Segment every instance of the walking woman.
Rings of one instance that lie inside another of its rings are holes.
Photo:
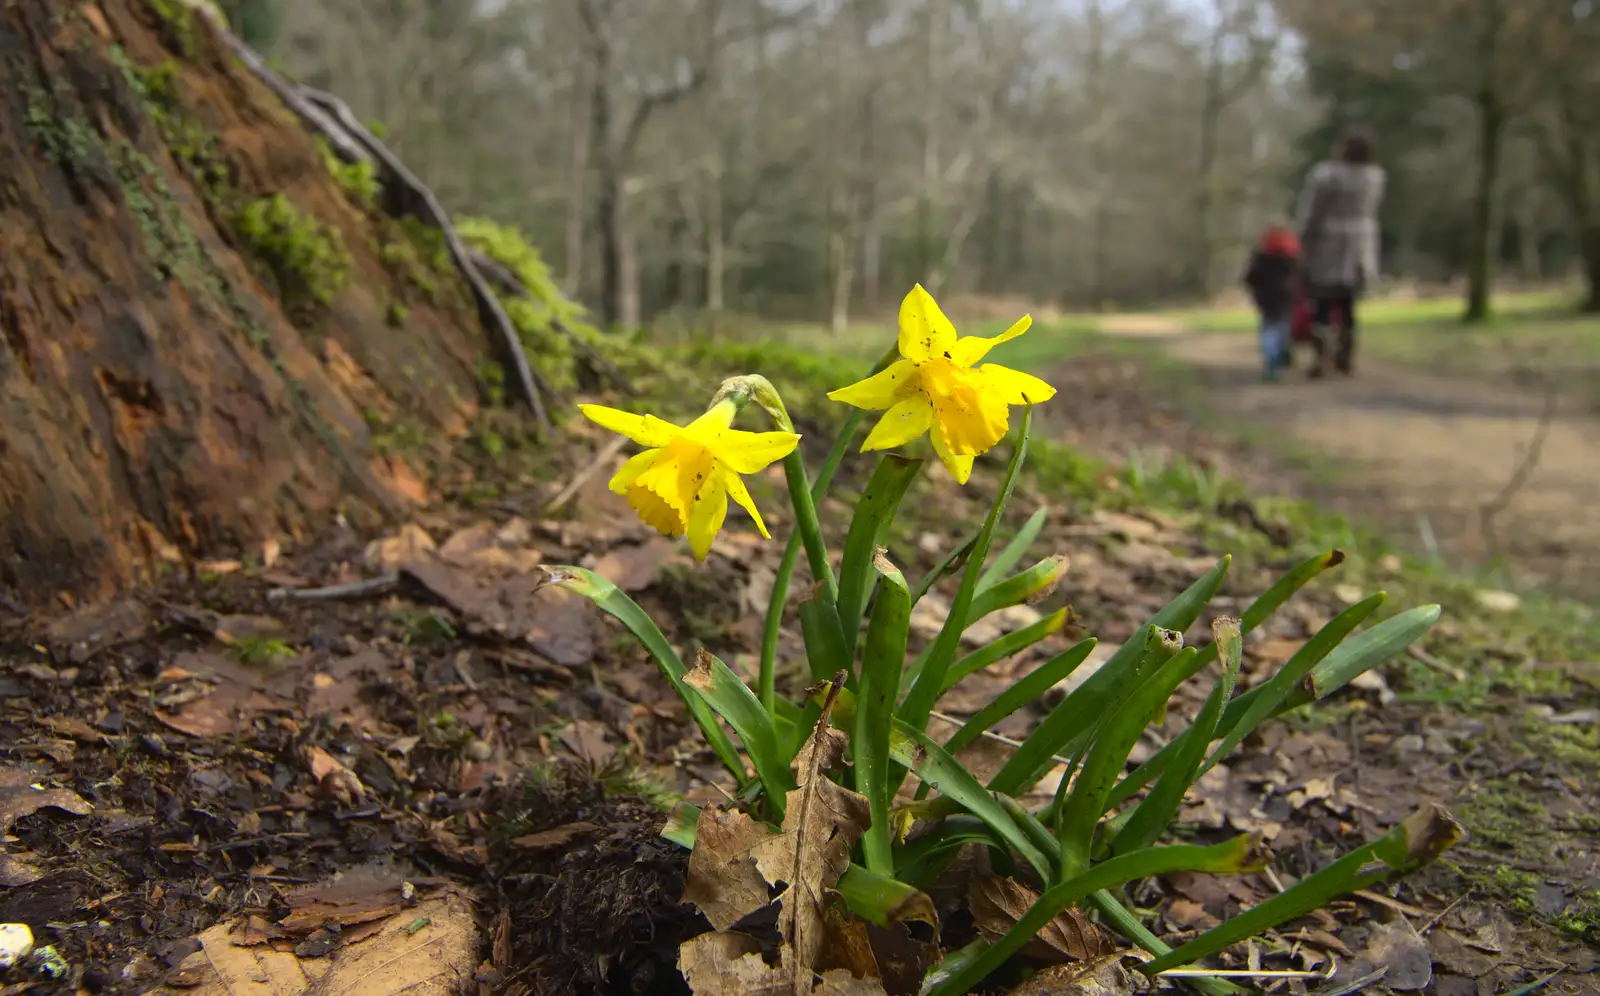
[[[1316,361],[1309,376],[1322,377],[1330,364],[1341,373],[1350,374],[1356,335],[1356,302],[1378,276],[1379,229],[1378,214],[1385,190],[1386,174],[1374,160],[1373,141],[1363,129],[1351,128],[1342,135],[1330,159],[1317,163],[1308,175],[1299,200],[1296,223],[1302,245],[1304,273],[1314,310]]]

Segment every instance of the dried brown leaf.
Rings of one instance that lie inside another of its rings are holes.
[[[881,978],[882,974],[874,950],[867,923],[852,914],[842,902],[836,900],[828,904],[824,912],[824,927],[827,939],[815,968],[820,972],[836,969],[846,970],[856,978],[869,979]]]
[[[1120,953],[1113,953],[1089,963],[1052,966],[1041,970],[1011,992],[1011,996],[1126,996],[1136,991],[1132,974],[1122,967]]]
[[[239,996],[248,992],[267,996],[302,996],[313,992],[357,996],[424,996],[457,992],[462,981],[471,978],[477,959],[478,940],[473,911],[467,900],[454,894],[420,903],[409,922],[422,925],[414,931],[399,928],[382,931],[362,944],[341,948],[336,958],[302,959],[291,952],[276,950],[271,944],[238,947],[230,924],[218,924],[198,936],[202,949],[185,961],[158,992],[186,989],[201,996]]]
[[[263,945],[273,940],[285,938],[289,935],[275,924],[258,915],[249,915],[236,923],[232,929],[233,934],[231,943],[240,947],[247,947]]]
[[[693,938],[682,945],[679,951],[679,968],[695,996],[795,996],[800,993],[820,993],[829,996],[886,996],[883,986],[874,980],[859,979],[843,968],[830,969],[814,981],[807,972],[803,989],[798,989],[786,966],[772,967],[764,963],[754,939],[742,934],[713,932]]]
[[[366,789],[355,773],[322,748],[312,746],[305,749],[305,759],[309,770],[320,792],[347,805],[365,797]]]
[[[580,836],[588,834],[600,829],[595,823],[576,821],[543,831],[519,836],[511,839],[509,843],[514,850],[534,851],[563,846]]]
[[[694,903],[718,931],[727,931],[735,923],[771,902],[769,887],[754,859],[756,848],[770,836],[770,831],[742,812],[707,808],[702,810],[697,822],[695,845],[689,857],[684,901]]]
[[[56,808],[78,816],[87,815],[93,811],[92,806],[75,792],[66,789],[34,788],[35,780],[40,776],[26,769],[17,767],[0,767],[0,832],[7,831],[17,819],[30,815],[44,808]]]
[[[696,845],[690,859],[689,899],[727,926],[768,902],[766,885],[780,886],[778,925],[781,941],[778,968],[769,967],[750,946],[754,942],[721,932],[694,938],[680,948],[680,967],[696,994],[757,992],[803,996],[819,991],[842,994],[881,994],[885,990],[876,980],[864,981],[839,967],[817,974],[829,936],[829,894],[849,864],[850,852],[870,821],[866,799],[828,779],[827,772],[841,765],[848,741],[843,732],[830,728],[831,697],[794,762],[796,788],[787,794],[783,827],[775,834],[738,812],[703,810],[697,826]],[[757,874],[753,878],[746,869],[752,857]]]
[[[853,846],[870,822],[867,799],[826,778],[826,772],[841,764],[848,741],[845,733],[828,726],[826,710],[797,756],[794,766],[797,787],[787,793],[785,817],[780,833],[756,846],[756,865],[769,883],[788,885],[780,896],[779,929],[786,950],[784,960],[798,993],[809,992],[809,976],[826,938],[823,923],[826,895],[847,868]]]
[[[406,523],[392,536],[372,541],[364,550],[363,559],[366,566],[374,570],[394,570],[407,564],[424,560],[436,546],[431,536],[416,523]]]
[[[1048,962],[1086,961],[1098,958],[1114,950],[1111,942],[1088,916],[1076,908],[1069,908],[1052,919],[1023,949],[1024,956]],[[969,906],[979,931],[993,940],[1010,931],[1038,898],[1038,894],[1012,879],[995,876],[974,879],[969,889]]]
[[[38,868],[33,859],[37,857],[30,853],[19,854],[0,852],[0,887],[14,888],[32,884],[44,877],[44,872]]]
[[[1388,970],[1384,978],[1384,985],[1390,989],[1404,991],[1425,989],[1431,981],[1433,957],[1428,945],[1418,934],[1409,921],[1402,917],[1391,922],[1374,925],[1362,958],[1375,968],[1382,967]]]

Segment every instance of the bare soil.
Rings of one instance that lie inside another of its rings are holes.
[[[640,525],[603,487],[607,465],[558,513],[544,507],[606,442],[579,429],[548,456],[553,482],[482,511],[440,506],[389,536],[336,530],[281,554],[205,565],[112,605],[11,620],[0,633],[0,922],[25,922],[65,965],[53,980],[32,959],[0,974],[3,992],[224,991],[230,958],[268,976],[285,959],[311,979],[397,937],[423,944],[444,926],[442,896],[470,902],[477,940],[465,957],[428,962],[428,990],[555,994],[684,992],[675,947],[706,924],[680,902],[685,855],[658,838],[661,791],[707,805],[725,800],[716,766],[647,656],[607,617],[542,585],[541,563],[586,563],[632,593],[681,648],[702,644],[740,668],[759,643],[761,597],[781,549],[732,522],[703,568]],[[1430,666],[1402,660],[1299,720],[1271,725],[1196,789],[1178,831],[1200,841],[1260,831],[1279,855],[1271,875],[1144,882],[1130,895],[1155,931],[1174,943],[1256,903],[1431,800],[1453,806],[1474,836],[1428,874],[1334,904],[1224,959],[1356,976],[1387,969],[1397,987],[1442,994],[1503,993],[1556,973],[1546,993],[1598,992],[1594,939],[1596,766],[1583,715],[1597,703],[1595,668],[1534,659],[1514,640],[1490,645],[1444,623],[1425,644]],[[1073,568],[1040,611],[1070,604],[1078,621],[1064,633],[961,683],[944,709],[974,711],[1046,656],[1089,633],[1119,643],[1220,554],[1213,513],[1105,508],[1024,483],[1007,517],[1015,524],[1046,502],[1054,512],[1036,553],[1066,552]],[[1123,438],[1164,439],[1209,460],[1216,442],[1151,401],[1150,387],[1114,357],[1062,378],[1062,423]],[[932,473],[907,501],[895,559],[920,572],[965,534],[998,468],[983,464],[965,491]],[[1259,680],[1349,600],[1333,580],[1309,587],[1247,643],[1246,684]],[[1236,612],[1300,555],[1279,544],[1238,563],[1213,612]],[[1470,708],[1439,694],[1434,668],[1464,665],[1531,676],[1478,688]],[[803,683],[799,638],[791,620],[780,647],[789,692]],[[304,591],[374,579],[398,563],[396,580],[333,598],[304,597]],[[1199,706],[1201,687],[1175,701],[1170,724]],[[1041,713],[1018,714],[999,732],[1024,735]],[[1241,544],[1258,529],[1246,516],[1228,528]],[[789,523],[770,499],[767,520],[781,537]]]

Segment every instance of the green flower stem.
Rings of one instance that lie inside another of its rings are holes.
[[[782,619],[794,570],[800,554],[802,543],[800,529],[791,531],[775,576],[764,623],[760,657],[758,687],[760,700],[770,714],[776,709],[775,677],[777,648],[780,636]],[[823,463],[811,490],[813,506],[823,500],[846,451],[864,417],[862,410],[852,410]]]
[[[891,453],[882,456],[856,506],[844,543],[840,564],[838,613],[845,644],[853,650],[856,646],[862,618],[878,577],[872,565],[877,550],[887,545],[890,530],[903,497],[922,465],[922,461],[909,459]]]
[[[926,664],[916,676],[899,711],[900,717],[916,730],[925,729],[930,714],[943,688],[946,674],[953,660],[962,634],[966,627],[979,580],[982,575],[995,529],[1011,494],[1026,456],[1032,421],[1032,406],[1026,406],[1015,450],[999,493],[990,509],[983,528],[969,558],[957,596],[926,660]]]
[[[894,875],[893,843],[894,833],[890,818],[892,764],[889,755],[893,714],[905,655],[911,609],[909,589],[901,572],[886,559],[880,546],[870,567],[881,580],[880,595],[870,616],[859,681],[859,692],[852,739],[856,790],[867,798],[871,820],[862,839],[862,851],[866,867],[877,874]]]
[[[1065,778],[1057,798],[1063,800],[1056,822],[1056,832],[1062,846],[1057,881],[1067,881],[1081,873],[1088,864],[1096,827],[1105,809],[1104,801],[1124,767],[1134,744],[1165,705],[1180,682],[1187,663],[1197,652],[1192,648],[1185,648],[1170,656],[1154,674],[1143,675],[1136,689],[1108,715],[1093,741],[1077,777],[1067,791]]]

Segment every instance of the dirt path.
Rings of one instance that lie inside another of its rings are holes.
[[[1355,378],[1308,382],[1299,371],[1282,383],[1262,383],[1254,336],[1188,332],[1157,319],[1135,317],[1105,322],[1103,332],[1156,344],[1170,358],[1200,371],[1208,390],[1206,403],[1226,424],[1300,455],[1332,460],[1332,467],[1318,467],[1319,483],[1341,509],[1377,520],[1419,541],[1427,529],[1445,556],[1478,561],[1490,551],[1480,524],[1480,509],[1506,487],[1538,429],[1543,400],[1537,393],[1360,360]],[[1538,582],[1600,591],[1600,520],[1591,513],[1600,491],[1600,421],[1586,413],[1557,411],[1533,471],[1493,523],[1504,555]]]

